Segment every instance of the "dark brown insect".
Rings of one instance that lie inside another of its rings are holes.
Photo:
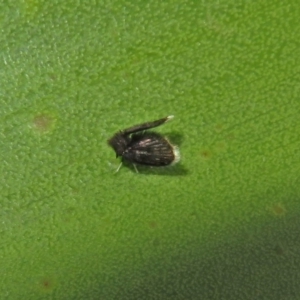
[[[131,127],[123,130],[115,134],[112,138],[108,140],[108,144],[116,151],[116,157],[122,156],[122,160],[127,160],[133,164],[137,173],[136,164],[158,167],[166,166],[177,163],[180,159],[179,149],[170,143],[166,138],[159,134],[154,132],[147,132],[147,130],[161,125],[172,119],[175,116],[169,116],[158,120],[137,125]],[[118,172],[123,162],[121,162],[116,172]]]

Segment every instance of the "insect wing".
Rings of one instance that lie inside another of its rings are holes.
[[[132,135],[132,140],[128,147],[128,149],[124,152],[123,157],[131,162],[140,164],[144,165],[157,166],[164,166],[172,164],[174,162],[175,158],[174,146],[171,145],[168,140],[161,136],[157,134],[153,133],[145,133],[145,134]]]
[[[156,127],[157,127],[174,118],[174,117],[175,116],[171,115],[155,121],[143,123],[144,124],[135,125],[129,128],[123,130],[122,132],[126,135],[142,131]]]

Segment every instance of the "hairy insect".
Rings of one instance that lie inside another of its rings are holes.
[[[122,156],[122,161],[125,160],[131,162],[134,166],[137,173],[136,164],[152,166],[153,167],[159,167],[166,166],[177,163],[180,159],[179,148],[171,144],[166,138],[159,134],[154,132],[147,132],[147,130],[161,125],[172,119],[175,116],[167,116],[167,117],[154,121],[132,126],[117,133],[110,139],[108,140],[108,144],[113,148],[116,153],[116,157]],[[123,162],[121,162],[116,172],[118,172]]]

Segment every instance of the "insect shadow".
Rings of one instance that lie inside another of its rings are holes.
[[[162,168],[150,167],[142,165],[138,165],[137,167],[138,169],[138,173],[142,175],[151,175],[170,176],[184,176],[188,174],[188,172],[186,168],[185,168],[180,164],[179,164],[175,166],[169,166]],[[132,170],[133,174],[135,171],[134,165],[127,161],[123,161],[123,166],[128,168]]]

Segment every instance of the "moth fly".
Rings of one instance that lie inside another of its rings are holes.
[[[165,137],[158,133],[145,131],[147,130],[161,125],[169,121],[175,117],[171,115],[161,119],[132,126],[117,133],[113,137],[108,140],[108,144],[114,149],[117,157],[121,156],[123,160],[129,161],[133,164],[136,171],[138,173],[136,166],[136,164],[154,167],[161,167],[171,165],[180,161],[180,155],[178,147],[171,144]],[[122,161],[121,163],[116,171],[117,173],[122,165]]]

